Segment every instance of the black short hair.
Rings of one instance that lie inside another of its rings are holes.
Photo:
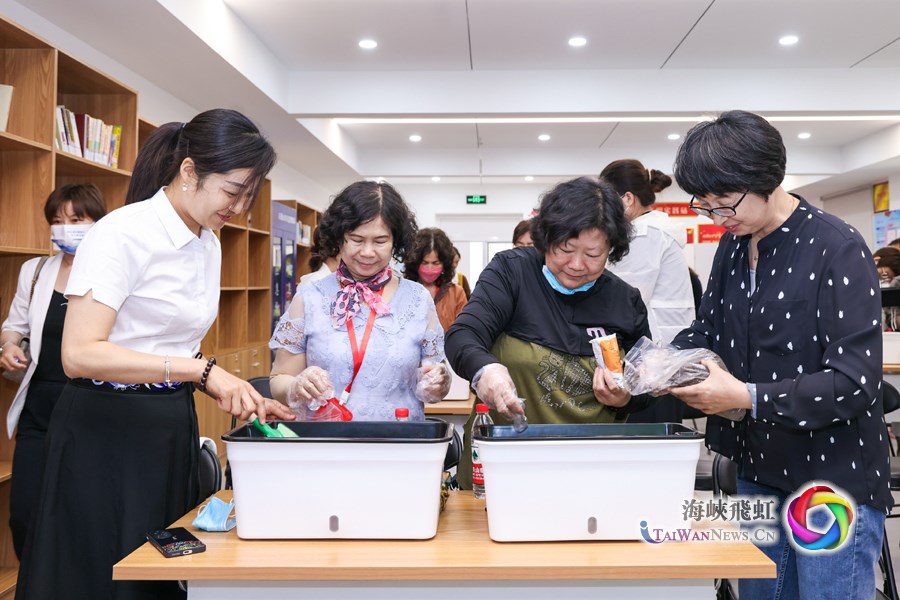
[[[70,201],[75,215],[82,218],[86,216],[95,222],[99,220],[106,215],[105,203],[101,192],[95,184],[90,183],[86,184],[66,184],[58,187],[51,192],[44,205],[44,217],[51,226],[61,206]]]
[[[721,197],[731,193],[749,192],[766,199],[785,180],[786,154],[782,138],[777,129],[761,116],[742,110],[723,112],[716,120],[699,123],[689,130],[677,152],[674,169],[674,176],[679,186],[686,192],[696,197],[713,196]]]
[[[335,196],[318,225],[320,250],[323,256],[338,256],[345,239],[345,235],[362,225],[380,216],[391,232],[393,245],[392,256],[397,262],[404,262],[416,236],[417,228],[415,217],[410,209],[395,188],[386,182],[359,181],[349,185]]]
[[[625,216],[623,204],[614,188],[606,181],[589,177],[580,177],[557,185],[543,196],[538,213],[532,220],[532,237],[535,247],[543,254],[588,230],[598,229],[606,235],[609,245],[609,261],[616,262],[627,254],[632,229]]]
[[[449,238],[444,231],[438,228],[426,228],[418,231],[412,250],[408,254],[404,267],[404,277],[413,281],[420,282],[418,269],[427,254],[435,250],[443,270],[436,282],[438,286],[444,285],[453,281],[454,277],[453,263],[454,255],[454,248]]]

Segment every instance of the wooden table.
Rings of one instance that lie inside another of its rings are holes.
[[[114,566],[114,580],[189,580],[189,600],[321,598],[437,599],[514,598],[518,600],[576,598],[689,599],[714,598],[712,579],[774,577],[774,565],[749,542],[731,543],[698,542],[649,544],[642,542],[499,543],[489,540],[484,502],[475,500],[469,492],[452,492],[434,539],[421,541],[312,540],[306,541],[240,540],[235,533],[198,532],[190,524],[197,511],[193,511],[174,525],[187,527],[208,546],[205,553],[167,560],[147,543]],[[226,501],[231,498],[230,490],[217,494]],[[290,499],[285,497],[282,510],[290,511]]]
[[[446,400],[433,404],[424,404],[424,411],[427,416],[450,415],[464,415],[467,419],[470,414],[475,401],[474,395],[470,398],[462,400]]]

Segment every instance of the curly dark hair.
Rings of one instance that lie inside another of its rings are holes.
[[[614,188],[607,181],[589,177],[580,177],[557,185],[545,194],[542,198],[538,214],[532,218],[532,239],[537,250],[543,254],[588,230],[598,229],[606,235],[609,245],[609,261],[617,262],[627,254],[632,229],[625,216],[623,204]]]
[[[349,185],[334,197],[318,225],[319,245],[322,256],[338,256],[345,239],[345,235],[362,225],[380,216],[391,232],[393,245],[392,256],[397,262],[404,262],[416,235],[417,227],[415,216],[395,188],[386,182],[359,181]]]
[[[435,282],[439,287],[452,282],[454,278],[453,260],[454,256],[454,248],[448,236],[440,228],[426,228],[419,231],[416,236],[414,246],[408,254],[404,267],[404,277],[413,281],[420,282],[418,270],[425,256],[434,250],[444,270]]]

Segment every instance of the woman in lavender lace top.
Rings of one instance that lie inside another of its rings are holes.
[[[420,284],[396,276],[389,266],[391,258],[402,261],[416,234],[415,218],[394,188],[386,183],[356,182],[341,192],[328,208],[318,228],[322,251],[330,256],[341,256],[336,274],[302,287],[277,325],[269,346],[277,352],[272,371],[271,387],[274,398],[289,405],[301,417],[315,418],[316,410],[329,397],[345,398],[345,406],[353,413],[353,420],[393,420],[395,408],[408,407],[410,420],[424,420],[423,402],[439,402],[449,390],[450,376],[444,361],[443,332],[430,295]],[[354,356],[363,360],[354,378]]]

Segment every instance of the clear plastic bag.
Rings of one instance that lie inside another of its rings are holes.
[[[702,348],[681,350],[670,344],[654,342],[643,336],[627,353],[624,360],[624,385],[632,395],[649,394],[657,397],[668,393],[671,388],[693,385],[704,381],[709,375],[709,371],[700,361],[711,360],[724,370],[728,370],[721,358],[710,350]],[[746,413],[746,409],[736,408],[717,413],[719,416],[736,421],[742,420]]]
[[[713,360],[724,370],[728,370],[719,356],[710,350],[701,348],[681,350],[670,344],[656,343],[643,336],[629,351],[625,356],[624,379],[625,386],[632,395],[649,394],[659,396],[666,394],[670,388],[687,386],[702,382],[709,376],[709,371],[700,361],[705,360]]]

